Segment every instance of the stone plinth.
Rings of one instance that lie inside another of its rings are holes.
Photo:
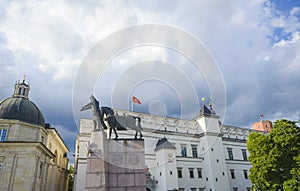
[[[86,180],[85,187],[87,191],[146,191],[145,167],[144,144],[144,140],[124,139],[113,140],[107,139],[105,133],[100,131],[94,131],[92,137],[90,146],[89,150],[90,154],[87,159]]]

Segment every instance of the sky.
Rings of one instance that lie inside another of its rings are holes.
[[[30,99],[37,104],[42,111],[47,122],[56,127],[71,151],[70,157],[72,161],[78,129],[78,122],[81,117],[91,117],[91,112],[79,112],[81,106],[89,102],[89,95],[94,94],[103,106],[136,111],[165,116],[192,119],[198,115],[202,97],[206,98],[205,104],[211,96],[214,109],[221,116],[224,124],[250,128],[252,123],[259,120],[259,114],[263,114],[265,119],[273,121],[283,118],[299,121],[300,115],[300,20],[300,1],[296,0],[212,0],[206,1],[202,0],[130,1],[113,1],[105,0],[99,1],[19,0],[0,0],[0,101],[12,95],[14,83],[25,75],[31,86]],[[154,42],[156,37],[166,44],[159,42],[130,46],[130,42],[150,39]],[[131,96],[136,96],[141,100],[141,104],[131,104]],[[156,25],[158,30],[150,30],[143,25]],[[165,28],[171,29],[170,33],[162,33]],[[123,47],[122,51],[116,52],[114,48]],[[88,61],[94,55],[93,65]],[[134,27],[141,26],[141,32]],[[194,41],[185,41],[186,37]],[[115,38],[120,33],[122,38]]]

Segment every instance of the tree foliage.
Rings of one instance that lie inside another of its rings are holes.
[[[247,142],[247,146],[250,153],[249,159],[252,164],[252,168],[250,170],[250,179],[253,186],[253,190],[262,191],[270,190],[271,191],[300,191],[300,129],[296,126],[296,122],[291,121],[284,119],[282,119],[275,122],[272,130],[269,134],[255,133],[251,133]]]
[[[68,186],[68,191],[72,191],[73,190],[74,176],[74,167],[71,165],[70,164],[68,171],[69,171]]]

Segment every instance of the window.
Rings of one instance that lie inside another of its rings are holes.
[[[199,191],[205,191],[205,189],[203,188],[199,188]]]
[[[231,178],[234,179],[235,179],[235,174],[234,169],[230,169]]]
[[[242,149],[242,152],[243,160],[246,160],[244,161],[248,160],[247,157],[247,153],[246,149]]]
[[[202,174],[202,169],[201,168],[197,168],[198,178],[202,178],[203,177]]]
[[[197,145],[192,145],[192,156],[196,158],[197,156],[198,158],[197,149]]]
[[[233,160],[233,155],[232,148],[227,148],[228,156],[230,160]]]
[[[171,170],[170,173],[171,176],[173,174]]]
[[[245,180],[246,179],[248,179],[248,171],[247,170],[243,170]]]
[[[40,163],[39,173],[39,177],[42,177],[43,175],[43,163]]]
[[[4,142],[6,139],[7,130],[5,129],[0,129],[0,142]]]
[[[0,163],[0,173],[1,173],[3,166],[1,162]]]
[[[182,145],[181,148],[181,153],[182,157],[186,157],[187,155],[187,149],[185,145]]]
[[[184,188],[180,188],[177,190],[181,191],[184,191]]]
[[[249,187],[246,188],[247,191],[251,191],[251,188]]]
[[[196,188],[191,188],[191,191],[196,191]]]
[[[194,178],[194,168],[189,168],[189,172],[190,178]]]
[[[237,187],[233,187],[233,191],[238,191],[238,188]]]
[[[183,177],[182,174],[182,168],[178,167],[177,170],[178,178],[182,178]]]
[[[54,153],[55,156],[53,160],[54,163],[57,164],[58,158],[57,160],[58,156],[57,151],[56,149]]]

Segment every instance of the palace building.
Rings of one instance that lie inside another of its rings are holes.
[[[13,96],[6,99],[0,102],[0,186],[0,190],[11,191],[63,191],[67,190],[68,173],[67,169],[68,163],[67,152],[69,151],[56,129],[45,123],[43,114],[36,104],[29,100],[29,94],[30,86],[24,79],[20,82],[16,82]]]
[[[140,117],[142,123],[145,146],[145,162],[147,169],[147,191],[166,191],[170,190],[189,191],[251,191],[251,184],[249,177],[251,164],[248,160],[249,153],[247,152],[246,142],[250,133],[257,130],[248,128],[244,128],[221,124],[217,115],[211,107],[209,108],[204,104],[199,115],[192,120],[188,120],[173,118],[156,116],[148,114],[117,110],[118,115],[124,113]],[[91,139],[91,133],[94,125],[92,119],[80,119],[80,128],[76,142],[75,163],[75,177],[74,184],[75,190],[80,191],[85,189],[86,160],[88,153],[88,146]],[[133,138],[134,132],[130,131],[119,131],[119,137]]]

